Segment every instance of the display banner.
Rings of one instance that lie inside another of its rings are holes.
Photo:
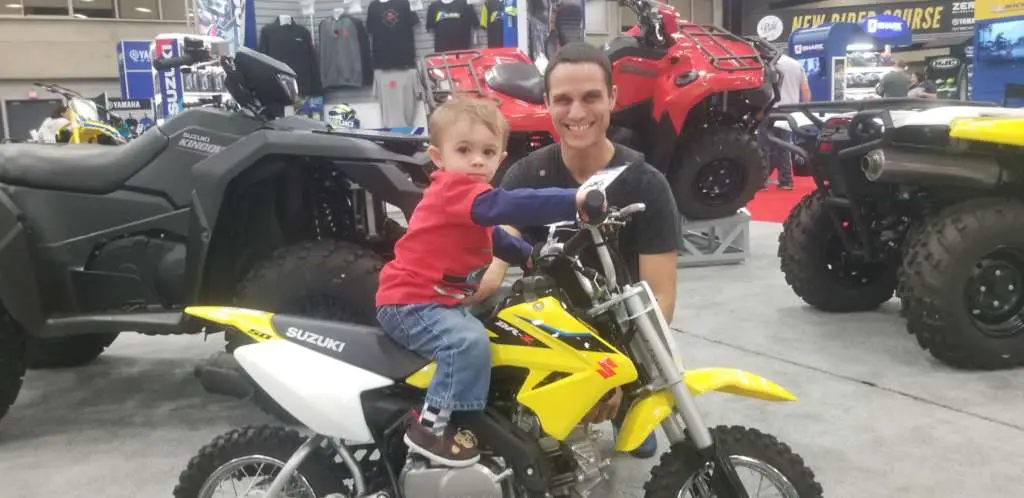
[[[117,45],[117,52],[121,97],[129,99],[152,99],[154,94],[152,71],[152,63],[150,51],[150,41],[141,40],[122,40]]]
[[[240,47],[244,46],[252,48],[255,44],[255,40],[252,40],[252,45],[246,43],[246,37],[250,31],[248,19],[254,16],[252,9],[253,0],[197,0],[197,23],[199,34],[221,38],[228,42],[232,54]],[[255,38],[255,22],[253,18],[251,30]]]
[[[159,70],[153,69],[155,82],[154,86],[156,90],[154,99],[158,104],[158,110],[159,118],[163,120],[169,119],[183,110],[184,106],[184,91],[180,69],[169,69]],[[179,43],[177,38],[157,38],[153,43],[154,58],[161,59],[179,56]]]
[[[975,16],[977,20],[986,20],[1020,16],[1024,16],[1024,1],[1020,0],[978,0],[970,3],[975,4]]]
[[[747,21],[745,31],[763,38],[769,42],[784,42],[794,30],[844,22],[857,24],[871,17],[892,16],[902,19],[913,34],[928,34],[968,32],[973,29],[975,14],[975,2],[964,1],[941,0],[932,2],[901,2],[841,7],[819,8],[797,8],[767,12],[752,13],[753,18]]]
[[[897,16],[884,14],[880,15],[867,17],[860,21],[860,25],[866,34],[870,35],[875,38],[896,45],[909,45],[912,41],[912,31],[905,20]]]

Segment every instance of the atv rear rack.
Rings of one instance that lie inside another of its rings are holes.
[[[456,94],[467,94],[483,97],[485,93],[482,88],[479,76],[473,63],[482,57],[482,53],[478,50],[463,50],[459,51],[438,52],[427,54],[420,59],[418,71],[425,101],[428,107],[428,114]],[[473,86],[466,88],[458,88],[457,80],[463,79],[454,77],[452,72],[457,69],[462,70],[471,82]]]
[[[728,72],[756,70],[763,69],[766,62],[772,62],[779,56],[775,54],[767,57],[771,60],[765,61],[766,55],[757,46],[753,46],[755,53],[747,55],[738,55],[721,41],[721,38],[751,46],[751,41],[713,25],[681,24],[679,33],[692,41],[709,59],[712,65],[717,69]]]

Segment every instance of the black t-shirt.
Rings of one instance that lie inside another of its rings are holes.
[[[499,48],[504,47],[504,23],[505,19],[504,8],[502,0],[487,0],[481,10],[481,27],[487,30],[488,48]]]
[[[631,164],[606,190],[608,206],[622,208],[632,203],[643,202],[646,206],[645,211],[633,217],[629,223],[620,229],[618,249],[633,280],[639,279],[639,255],[672,252],[678,249],[680,221],[674,198],[665,176],[653,167],[645,162],[643,154],[616,143],[613,158],[606,167],[614,167]],[[555,187],[576,188],[580,186],[562,161],[558,143],[546,146],[512,165],[502,181],[501,187],[507,189]],[[547,239],[547,226],[533,227],[516,227],[532,245]],[[600,269],[596,254],[582,255],[587,264]]]
[[[408,0],[389,0],[385,2],[375,0],[367,7],[366,28],[372,39],[373,65],[374,69],[390,70],[395,69],[407,69],[415,67],[416,58],[414,40],[414,28],[419,22],[418,16],[412,11]]]
[[[453,0],[447,3],[439,0],[430,4],[427,10],[426,29],[434,33],[434,51],[439,52],[458,50],[469,50],[472,45],[472,30],[477,21],[476,13],[471,5],[465,0]]]

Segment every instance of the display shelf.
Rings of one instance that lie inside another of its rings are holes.
[[[748,210],[744,208],[728,218],[705,220],[683,220],[681,227],[680,247],[677,259],[677,268],[712,266],[741,263],[746,260],[749,252],[749,226],[752,218]]]

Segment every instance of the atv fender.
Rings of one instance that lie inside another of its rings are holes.
[[[44,316],[37,282],[25,227],[20,221],[22,214],[6,194],[0,191],[0,300],[12,317],[28,331],[37,331],[44,325]]]
[[[746,371],[726,368],[705,368],[688,371],[684,374],[684,380],[690,392],[695,396],[715,391],[769,401],[795,401],[796,397],[785,389],[771,381]],[[663,389],[640,398],[630,408],[625,418],[616,441],[615,448],[617,452],[629,452],[639,447],[654,430],[674,409],[674,398],[668,390]]]
[[[251,134],[198,163],[192,169],[192,216],[188,237],[189,257],[186,266],[186,281],[191,283],[190,294],[192,299],[199,296],[209,247],[227,189],[231,182],[249,168],[258,165],[261,159],[270,156],[319,159],[332,162],[334,167],[371,192],[379,199],[397,207],[409,218],[422,196],[422,189],[409,178],[399,165],[403,164],[413,168],[424,168],[427,160],[425,154],[411,156],[394,153],[370,140],[314,131],[265,129]]]

